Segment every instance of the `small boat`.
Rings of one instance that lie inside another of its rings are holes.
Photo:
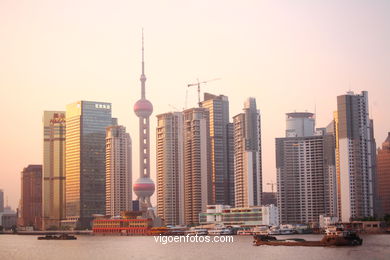
[[[199,228],[194,228],[196,229],[191,229],[186,232],[186,234],[191,235],[198,235],[196,236],[208,235],[208,231],[207,229]]]
[[[293,229],[280,229],[280,235],[288,235],[298,233]]]
[[[220,235],[222,230],[220,229],[214,229],[212,230],[208,230],[208,234],[210,235],[214,235],[219,236]]]
[[[65,234],[55,235],[49,235],[49,234],[45,236],[39,237],[36,239],[41,240],[77,240],[77,237],[76,237],[72,235],[67,234],[63,233]]]
[[[271,227],[273,228],[270,228],[269,232],[268,230],[268,235],[280,235],[281,233],[279,228]]]
[[[239,230],[238,232],[237,230],[237,235],[253,235],[253,232],[250,230]]]
[[[208,234],[210,235],[214,235],[218,236],[223,235],[232,235],[233,233],[231,229],[227,228],[216,228],[218,229],[208,230]]]
[[[306,246],[317,247],[340,246],[357,246],[362,245],[362,240],[355,232],[351,231],[342,231],[341,233],[333,234],[325,234],[321,241],[307,241],[303,239],[297,238],[291,238],[280,240],[276,239],[276,237],[268,235],[255,235],[254,238],[253,245],[258,246],[262,245],[279,246]]]

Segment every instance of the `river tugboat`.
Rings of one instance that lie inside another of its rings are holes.
[[[328,229],[322,240],[318,241],[307,241],[303,239],[296,238],[292,238],[281,240],[276,239],[276,237],[268,235],[255,235],[254,238],[253,245],[258,246],[262,245],[281,246],[305,246],[318,247],[341,246],[357,246],[362,245],[362,239],[353,231],[345,231],[339,228],[335,227],[331,229]]]

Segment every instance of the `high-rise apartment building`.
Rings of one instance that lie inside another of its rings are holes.
[[[231,124],[229,124],[229,102],[227,97],[223,95],[218,96],[206,93],[204,95],[204,101],[201,102],[201,107],[208,109],[209,113],[210,126],[209,131],[211,146],[212,181],[212,204],[234,205],[234,185],[233,152]]]
[[[326,133],[326,129],[322,129],[315,133],[314,123],[311,123],[315,116],[311,113],[287,113],[287,129],[285,138],[276,138],[276,157],[277,179],[277,202],[279,210],[279,217],[280,223],[285,224],[304,223],[319,222],[319,215],[329,215],[334,216],[336,207],[335,204],[335,170],[334,147],[334,136],[330,133]]]
[[[43,176],[42,197],[43,211],[42,222],[43,229],[46,229],[54,227],[58,229],[60,226],[60,221],[65,219],[65,111],[44,111],[43,120],[44,135],[43,150]]]
[[[354,219],[366,217],[374,215],[374,195],[373,186],[375,175],[375,141],[373,137],[373,126],[372,122],[369,118],[368,101],[368,94],[366,90],[359,94],[355,94],[352,92],[337,97],[337,103],[338,107],[335,120],[337,132],[336,137],[337,169],[338,199],[339,217],[344,222],[348,222]]]
[[[184,175],[183,132],[183,113],[179,112],[171,112],[173,113],[168,113],[157,115],[156,147],[157,173],[157,215],[163,219],[166,225],[180,225],[184,224]]]
[[[261,136],[261,125],[260,112],[256,106],[256,100],[253,98],[248,98],[244,104],[244,112],[237,115],[233,118],[234,132],[234,152],[235,192],[235,206],[239,207],[262,206],[262,171]]]
[[[105,173],[106,169],[105,164],[105,146],[106,128],[115,123],[111,116],[111,104],[102,102],[79,101],[66,106],[66,139],[65,143],[66,157],[66,213],[67,221],[81,228],[88,228],[94,214],[105,214]]]
[[[24,168],[21,174],[21,190],[20,213],[20,225],[25,226],[32,226],[36,229],[40,230],[42,225],[42,165],[29,165]]]
[[[120,216],[122,211],[132,211],[132,164],[131,141],[130,135],[126,131],[126,127],[116,125],[107,127],[106,132],[106,183],[105,181],[106,189],[106,215],[113,216]]]
[[[378,149],[377,160],[377,191],[379,199],[378,212],[379,216],[382,217],[387,214],[390,215],[390,131],[387,137],[383,143],[382,148]]]
[[[206,206],[212,201],[211,168],[210,142],[209,131],[209,111],[205,108],[193,108],[183,111],[184,119],[184,126],[183,131],[184,141],[184,221],[186,225],[199,223],[199,213],[206,210]]]

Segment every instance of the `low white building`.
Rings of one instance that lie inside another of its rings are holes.
[[[199,214],[199,222],[202,224],[218,224],[228,226],[259,226],[263,225],[272,226],[278,226],[279,224],[278,208],[274,205],[248,207],[232,208],[227,205],[208,205],[206,212]]]
[[[228,205],[207,205],[207,208],[206,213],[200,213],[200,223],[222,223],[222,213],[227,210],[229,210],[232,208]]]
[[[278,207],[273,204],[269,204],[271,205],[262,206],[262,213],[263,225],[274,226],[278,226],[279,224],[279,212]]]

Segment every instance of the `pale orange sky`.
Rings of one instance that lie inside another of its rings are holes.
[[[1,0],[0,5],[0,109],[1,113],[0,142],[0,189],[4,190],[11,206],[16,207],[20,196],[20,171],[29,164],[42,164],[42,115],[44,110],[64,110],[66,105],[78,100],[106,101],[113,103],[113,116],[119,117],[119,123],[126,126],[133,139],[133,177],[138,178],[138,122],[132,108],[140,94],[140,28],[145,27],[145,45],[147,97],[155,106],[151,122],[152,179],[154,178],[155,130],[156,124],[155,115],[172,110],[172,106],[182,109],[185,103],[186,86],[198,77],[202,80],[219,77],[223,79],[206,85],[203,90],[216,94],[223,94],[229,96],[231,117],[241,112],[243,101],[250,96],[255,97],[262,114],[263,170],[263,182],[275,181],[274,138],[284,136],[286,112],[317,109],[317,128],[328,124],[336,107],[336,97],[350,89],[356,92],[369,90],[370,112],[374,120],[375,135],[378,146],[383,142],[390,128],[389,116],[390,72],[390,1],[205,1],[182,1],[178,0],[158,1],[103,1]],[[188,90],[188,107],[196,106],[196,90]]]

